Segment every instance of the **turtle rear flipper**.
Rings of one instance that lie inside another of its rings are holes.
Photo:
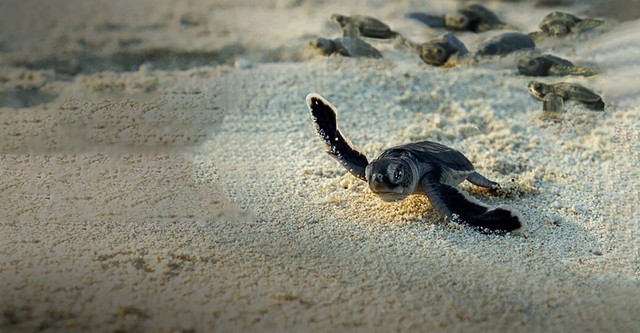
[[[468,175],[466,179],[473,184],[477,186],[483,187],[491,189],[499,189],[500,185],[497,183],[490,180],[482,175],[476,171],[473,171],[472,173]]]
[[[560,112],[562,112],[563,108],[563,101],[564,103],[562,96],[554,93],[549,93],[544,97],[543,106],[543,111],[559,113]]]
[[[455,187],[438,182],[433,176],[426,176],[422,183],[425,192],[435,209],[444,215],[451,221],[464,223],[481,231],[487,233],[494,233],[503,234],[509,232],[516,231],[522,227],[522,223],[517,215],[510,211],[502,208],[493,208],[480,203],[475,200],[468,197]]]
[[[576,31],[592,29],[601,25],[604,24],[604,20],[594,19],[581,19],[575,23],[575,25],[572,30]]]
[[[368,164],[366,156],[345,137],[341,133],[337,125],[337,112],[334,106],[321,96],[314,93],[309,93],[306,98],[306,103],[311,113],[316,131],[323,141],[327,148],[327,152],[331,157],[335,159],[352,174],[356,177],[366,181],[365,169]]]
[[[435,28],[441,28],[445,27],[445,19],[443,15],[438,16],[420,12],[412,12],[405,14],[405,17],[416,20],[428,26]]]
[[[570,75],[591,76],[598,74],[596,71],[590,68],[579,66],[567,66],[556,64],[549,67],[549,75],[558,76]]]

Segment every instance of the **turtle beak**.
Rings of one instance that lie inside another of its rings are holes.
[[[370,175],[371,177],[372,169],[371,171],[371,166],[370,164],[366,166],[365,171],[365,177],[368,182],[371,180]]]
[[[384,177],[385,176],[380,173],[376,173],[372,175],[371,179],[369,179],[370,186],[374,191],[378,191],[384,189]]]
[[[396,186],[392,188],[389,187],[389,183],[386,178],[386,176],[381,173],[372,173],[371,177],[367,177],[370,188],[372,192],[379,194],[388,193],[392,193],[403,194],[404,192],[402,186]]]

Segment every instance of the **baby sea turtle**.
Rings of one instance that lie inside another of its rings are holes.
[[[318,38],[309,43],[310,46],[318,51],[323,55],[339,54],[343,56],[352,57],[359,57],[382,58],[382,54],[376,49],[368,43],[356,37],[343,37],[334,39]]]
[[[396,36],[396,41],[400,44],[405,46],[411,50],[418,53],[421,59],[426,63],[434,66],[455,65],[458,59],[468,54],[469,52],[464,43],[457,38],[451,33],[447,33],[440,37],[433,39],[421,44],[416,43],[409,40],[400,35]]]
[[[517,215],[506,209],[489,207],[463,194],[456,186],[466,180],[478,186],[493,189],[499,188],[499,184],[488,179],[476,171],[470,161],[460,152],[435,142],[423,141],[393,147],[382,152],[378,157],[371,161],[342,134],[337,124],[337,109],[319,94],[311,93],[306,96],[306,102],[311,114],[315,129],[326,146],[328,154],[335,159],[352,174],[363,181],[367,181],[372,192],[378,195],[383,201],[399,201],[412,194],[425,194],[436,210],[452,221],[465,223],[484,232],[504,233],[518,230],[522,227],[522,223]]]
[[[514,32],[510,32],[495,36],[481,45],[476,53],[478,55],[484,56],[491,55],[505,55],[515,51],[531,49],[535,49],[535,43],[532,38],[525,34]]]
[[[562,112],[564,101],[572,100],[583,104],[592,110],[599,111],[604,111],[605,105],[601,97],[587,88],[575,83],[562,82],[553,84],[548,84],[537,81],[531,81],[528,85],[528,89],[532,96],[539,100],[543,100],[543,111],[556,112]]]
[[[533,32],[529,34],[532,38],[537,39],[548,36],[552,36],[556,37],[560,36],[564,36],[572,32],[577,32],[582,30],[595,28],[605,22],[602,20],[585,18],[583,19],[567,13],[555,11],[545,16],[538,25],[541,31]]]
[[[365,37],[381,39],[388,39],[393,38],[399,33],[392,31],[388,25],[373,17],[360,15],[346,16],[338,14],[333,14],[331,18],[343,31],[343,37]]]
[[[458,9],[456,12],[438,16],[425,13],[417,12],[406,13],[405,17],[417,20],[431,27],[438,28],[443,27],[450,30],[461,31],[483,32],[494,29],[501,29],[508,26],[499,19],[495,13],[480,4],[471,4]]]
[[[596,71],[590,68],[575,65],[571,62],[565,59],[555,56],[547,54],[535,57],[524,57],[519,60],[517,67],[520,74],[531,76],[554,76],[575,75],[588,76],[597,75]]]

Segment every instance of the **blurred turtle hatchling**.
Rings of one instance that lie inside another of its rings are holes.
[[[457,38],[451,33],[447,33],[440,37],[432,39],[424,43],[420,44],[411,41],[400,35],[396,36],[396,41],[400,44],[405,46],[414,52],[418,53],[421,59],[426,63],[435,66],[455,66],[458,62],[460,58],[468,54],[469,52],[464,43]]]
[[[383,57],[381,53],[370,44],[356,37],[343,37],[334,39],[318,38],[309,43],[310,47],[316,50],[321,54],[326,56],[334,54],[339,54],[348,57],[358,57],[381,58]]]
[[[574,101],[583,104],[588,108],[595,111],[604,111],[605,104],[599,95],[581,85],[575,83],[561,82],[553,84],[549,84],[534,80],[529,82],[528,89],[532,96],[537,99],[543,101],[543,111],[553,112],[558,113],[563,111],[563,106],[565,101]]]
[[[592,76],[598,73],[594,70],[587,67],[577,66],[568,60],[555,56],[547,54],[535,57],[524,57],[519,60],[517,66],[519,73],[528,76],[562,76],[569,75]]]
[[[458,9],[455,13],[451,13],[443,15],[435,15],[419,12],[406,13],[405,17],[417,20],[431,27],[438,28],[444,28],[457,31],[470,31],[478,33],[490,30],[507,28],[507,24],[501,21],[496,14],[487,8],[479,4],[471,4]]]
[[[588,29],[594,28],[603,24],[603,20],[587,18],[580,18],[571,14],[563,12],[553,11],[555,12],[550,13],[543,18],[539,24],[540,31],[530,33],[529,36],[537,40],[547,36],[558,37]]]
[[[365,37],[381,39],[390,39],[395,37],[398,33],[392,30],[388,25],[377,19],[369,16],[358,15],[348,16],[337,14],[333,14],[331,17],[332,21],[336,23],[343,31],[343,37]]]

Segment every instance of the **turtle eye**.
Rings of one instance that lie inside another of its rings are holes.
[[[528,61],[528,65],[530,66],[534,66],[536,64],[535,60],[532,59]]]
[[[394,173],[394,179],[395,181],[399,181],[403,179],[404,177],[404,170],[403,172],[402,168],[398,168]]]
[[[540,83],[536,83],[535,85],[534,83],[534,88],[537,90],[541,90],[542,86]]]
[[[391,173],[390,171],[389,177],[393,184],[398,184],[404,181],[406,177],[406,174],[404,166],[400,164],[396,164],[393,168],[390,168]]]

